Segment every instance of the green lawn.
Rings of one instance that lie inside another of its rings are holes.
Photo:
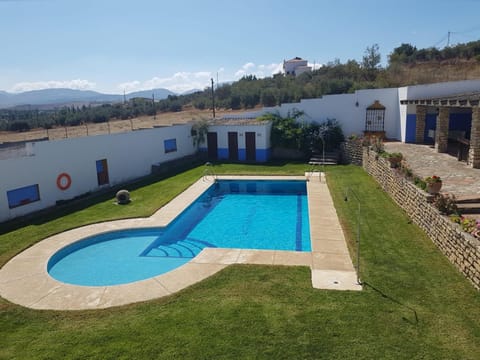
[[[311,287],[310,270],[304,267],[280,267],[235,265],[200,283],[172,296],[144,303],[104,310],[70,312],[34,311],[0,300],[0,359],[216,359],[220,358],[327,359],[480,359],[480,295],[445,258],[430,241],[382,191],[362,169],[354,166],[328,167],[328,182],[341,220],[352,240],[356,226],[356,201],[343,201],[344,188],[351,187],[362,201],[361,240],[361,277],[365,284],[363,292],[343,292],[316,290]],[[85,201],[87,205],[73,203],[71,212],[61,217],[54,213],[42,216],[32,225],[21,227],[21,223],[7,224],[10,231],[0,235],[0,265],[26,247],[51,234],[86,223],[122,217],[147,216],[201,176],[204,168],[200,167],[157,182],[147,179],[132,188],[132,204],[117,207],[109,194]],[[215,167],[216,173],[302,174],[306,167],[301,164],[254,166],[227,164]]]

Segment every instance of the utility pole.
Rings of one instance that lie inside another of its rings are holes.
[[[154,92],[152,92],[152,103],[154,115],[154,122],[156,119],[156,110],[155,105]]]
[[[214,81],[212,77],[211,79],[211,84],[212,100],[213,117],[214,120],[215,118],[215,104],[214,87]]]
[[[449,47],[450,41],[450,39],[451,31],[448,31],[447,40],[447,47]]]

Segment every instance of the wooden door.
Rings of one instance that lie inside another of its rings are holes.
[[[236,132],[228,132],[228,146],[229,160],[232,161],[237,161],[238,159],[238,133]]]
[[[208,157],[210,159],[216,160],[218,157],[218,148],[217,133],[215,132],[209,132],[208,131],[207,136]]]
[[[246,147],[246,161],[256,161],[256,133],[254,132],[247,132],[245,133]]]

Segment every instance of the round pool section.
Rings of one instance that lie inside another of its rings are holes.
[[[60,250],[51,257],[48,264],[48,272],[54,278],[65,283],[88,286],[118,285],[146,279],[168,272],[188,262],[206,247],[276,250],[311,251],[310,243],[306,189],[305,181],[272,181],[222,180],[217,182],[204,193],[166,228],[156,228],[123,230],[96,235],[74,243]]]
[[[151,256],[143,254],[145,249],[162,235],[163,229],[126,230],[97,235],[74,243],[60,250],[51,257],[48,263],[48,272],[54,278],[65,283],[88,286],[94,286],[117,285],[147,279],[172,270],[188,262],[194,256]]]

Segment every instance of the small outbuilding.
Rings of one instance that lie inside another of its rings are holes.
[[[200,145],[199,151],[206,152],[209,160],[224,160],[246,162],[265,162],[269,160],[271,155],[270,133],[272,125],[271,121],[261,121],[254,118],[244,118],[242,119],[215,119],[210,121],[206,138],[206,143]]]

